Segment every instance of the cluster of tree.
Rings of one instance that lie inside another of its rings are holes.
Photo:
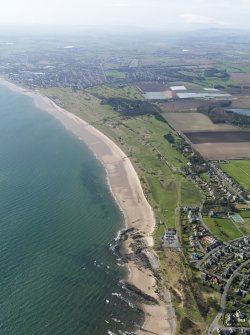
[[[104,99],[100,102],[103,104],[109,105],[110,106],[116,111],[120,114],[124,116],[131,116],[129,117],[147,115],[149,116],[152,115],[158,120],[162,122],[167,123],[165,119],[160,113],[158,108],[150,103],[146,101],[136,100],[132,100],[124,98],[107,98],[109,99]]]
[[[205,162],[202,156],[197,152],[195,152],[195,154],[190,157],[189,160],[192,165],[201,165],[205,163]]]
[[[207,216],[211,210],[212,211],[219,213],[225,213],[225,214],[229,212],[236,212],[238,211],[236,207],[235,208],[235,204],[229,201],[225,198],[221,198],[223,199],[207,200],[205,201],[203,205],[202,214],[205,216]]]
[[[214,68],[213,67],[211,68],[205,69],[204,72],[204,76],[207,77],[215,77],[227,80],[230,78],[230,74],[229,73],[228,74],[226,70]]]
[[[165,135],[164,134],[164,138],[171,144],[175,144],[175,139],[173,135],[171,134],[173,133],[169,133]]]
[[[250,127],[250,117],[246,115],[243,115],[228,111],[225,110],[225,108],[230,106],[231,102],[229,100],[228,102],[224,101],[226,102],[221,102],[221,104],[219,107],[212,104],[208,106],[204,106],[198,107],[197,111],[206,115],[210,118],[213,123],[229,123],[238,126],[247,128]]]
[[[155,114],[156,112],[153,106],[149,103],[147,101],[133,100],[122,98],[110,98],[102,100],[102,103],[105,104],[110,105],[113,109],[114,110],[123,115],[128,116],[135,116],[142,115]]]
[[[250,117],[246,115],[243,115],[235,113],[228,111],[226,111],[227,122],[231,123],[238,126],[246,127],[246,128],[250,127]]]

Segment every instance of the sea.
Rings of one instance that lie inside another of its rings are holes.
[[[108,188],[104,169],[87,147],[50,115],[34,106],[32,98],[10,90],[6,87],[0,85],[0,335],[73,335],[134,334],[143,320],[143,316],[134,303],[129,291],[124,288],[124,280],[128,273],[121,261],[117,248],[117,233],[125,227],[123,217]]]

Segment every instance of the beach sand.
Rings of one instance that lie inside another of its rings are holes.
[[[98,130],[80,118],[56,105],[53,101],[37,92],[28,90],[18,86],[3,79],[0,79],[0,84],[4,85],[13,90],[32,97],[35,103],[38,108],[47,112],[52,115],[63,124],[66,129],[70,131],[87,145],[92,151],[105,168],[107,175],[107,179],[112,193],[123,213],[125,218],[127,228],[134,228],[142,234],[146,247],[150,249],[154,243],[152,235],[155,227],[155,219],[153,211],[145,197],[137,174],[131,162],[124,152],[112,141],[106,136]],[[128,261],[130,273],[128,281],[145,293],[157,299],[160,305],[141,304],[145,314],[145,320],[144,324],[138,334],[148,334],[169,335],[174,334],[175,316],[169,293],[160,297],[156,291],[157,285],[156,280],[151,270],[139,266],[133,261]]]

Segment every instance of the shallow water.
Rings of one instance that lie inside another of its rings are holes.
[[[11,91],[4,87],[0,87],[0,203],[0,334],[13,335],[72,334],[77,335],[128,334],[141,320],[142,316],[131,302],[127,292],[122,287],[121,281],[126,275],[125,268],[118,265],[117,257],[112,251],[111,247],[118,230],[123,227],[123,218],[108,189],[103,168],[84,144],[79,141],[51,116],[35,107],[31,98]]]

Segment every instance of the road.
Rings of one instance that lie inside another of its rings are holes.
[[[213,333],[216,329],[220,328],[219,323],[219,321],[222,316],[222,312],[218,312],[216,316],[209,328],[208,333],[209,335],[212,334],[213,334]]]
[[[209,167],[212,168],[216,175],[220,177],[223,181],[225,184],[228,190],[230,190],[233,194],[238,195],[245,203],[246,201],[246,199],[242,196],[241,192],[239,192],[227,181],[223,172],[215,165],[211,163],[209,163]]]
[[[218,251],[220,247],[224,246],[223,245],[219,245],[219,246],[212,250],[208,253],[206,253],[206,254],[201,260],[197,262],[196,267],[196,268],[200,269],[201,265],[212,255]]]
[[[221,298],[221,308],[223,312],[225,310],[226,302],[226,297],[229,289],[234,279],[238,274],[240,270],[250,262],[249,258],[248,260],[241,264],[234,272],[230,278],[227,282],[227,283],[224,288],[224,291]]]
[[[224,288],[224,291],[221,297],[221,302],[220,304],[221,310],[216,316],[209,328],[208,333],[208,334],[212,334],[217,328],[228,330],[228,328],[232,328],[230,327],[220,327],[219,325],[219,321],[224,312],[226,305],[226,299],[228,292],[229,289],[232,283],[232,282],[242,268],[247,265],[250,261],[249,258],[248,260],[241,264],[234,272],[228,281]],[[242,328],[237,328],[240,329]]]

